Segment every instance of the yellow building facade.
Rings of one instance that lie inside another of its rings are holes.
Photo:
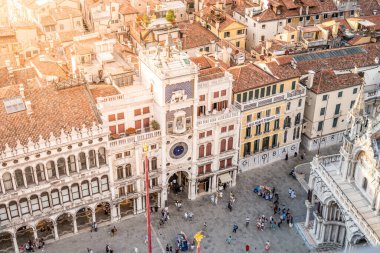
[[[240,139],[239,164],[243,170],[269,163],[286,157],[286,155],[291,156],[298,152],[301,138],[303,112],[306,90],[299,82],[299,76],[286,79],[281,79],[274,76],[251,64],[245,66],[232,68],[231,71],[234,76],[235,81],[234,88],[234,98],[235,104],[241,111]]]

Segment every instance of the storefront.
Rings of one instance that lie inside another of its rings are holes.
[[[218,176],[218,190],[223,190],[231,186],[232,184],[232,178],[229,172],[219,175]]]
[[[207,192],[209,192],[209,190],[211,183],[211,177],[207,177],[205,178],[199,179],[197,185],[197,194],[201,194]]]

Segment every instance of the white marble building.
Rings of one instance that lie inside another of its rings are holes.
[[[317,248],[324,249],[342,248],[349,251],[353,249],[369,245],[380,246],[380,169],[379,157],[380,145],[380,122],[365,112],[364,89],[361,85],[358,97],[348,116],[348,121],[352,123],[352,127],[345,132],[339,154],[322,157],[317,156],[312,160],[309,182],[308,200],[306,200],[307,214],[305,226],[316,244]],[[313,216],[314,222],[309,221]]]

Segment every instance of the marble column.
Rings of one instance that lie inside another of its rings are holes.
[[[312,206],[310,202],[311,201],[305,200],[305,204],[307,208],[306,217],[304,225],[306,229],[308,228],[310,220],[310,214]]]
[[[55,222],[53,223],[54,227],[54,234],[55,240],[59,240],[59,236],[58,232],[57,223]]]
[[[33,229],[34,240],[35,239],[39,238],[38,237],[37,230],[34,226]]]
[[[0,181],[1,191],[3,193],[5,193],[5,188],[4,183],[2,177],[0,177]]]
[[[92,209],[92,222],[96,222],[96,210],[94,209]]]
[[[13,241],[13,245],[14,247],[15,253],[19,253],[19,249],[17,241],[16,235],[15,233],[12,237]]]
[[[77,234],[78,233],[77,222],[76,215],[74,215],[72,216],[73,220],[74,234]]]

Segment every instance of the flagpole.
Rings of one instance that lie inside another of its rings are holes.
[[[151,232],[150,211],[150,204],[149,185],[150,187],[149,180],[149,166],[148,161],[149,163],[148,156],[148,147],[150,147],[146,144],[144,145],[145,159],[145,178],[146,198],[146,212],[147,232],[148,240],[147,244],[148,248],[148,253],[152,253],[152,249]]]

